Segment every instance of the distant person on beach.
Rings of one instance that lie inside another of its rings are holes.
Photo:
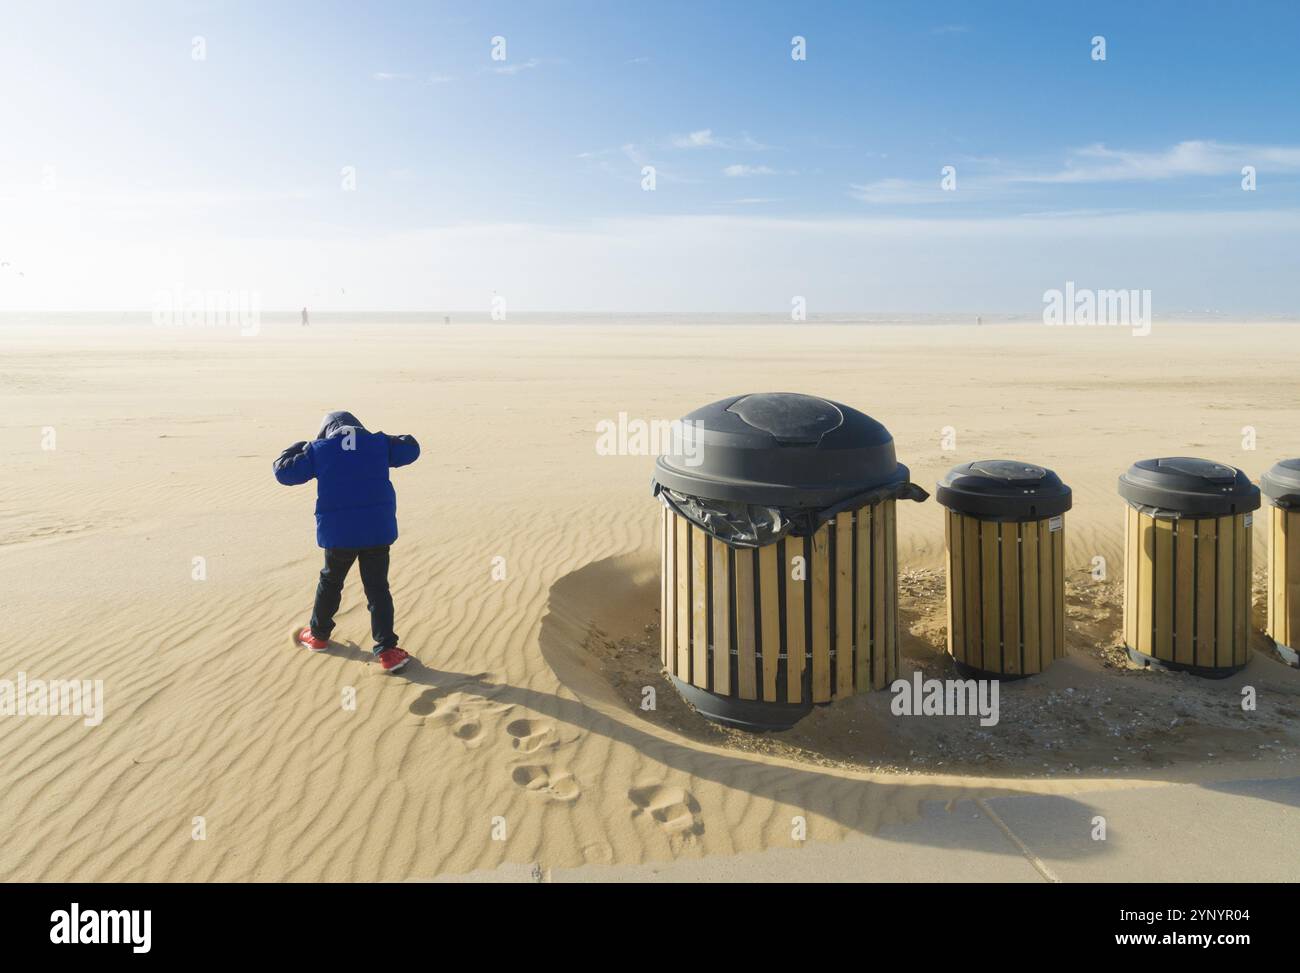
[[[317,479],[317,543],[325,551],[310,625],[295,632],[294,643],[317,653],[328,648],[345,579],[354,561],[358,562],[370,614],[375,656],[384,672],[396,673],[412,659],[398,644],[398,636],[393,632],[394,608],[388,582],[389,546],[398,538],[395,492],[389,477],[389,468],[409,465],[418,459],[421,447],[413,436],[369,432],[349,411],[328,412],[313,442],[301,441],[287,448],[272,464],[277,482],[293,486]]]
[[[306,307],[304,306],[301,312],[301,326],[305,327],[309,325],[308,312]]]

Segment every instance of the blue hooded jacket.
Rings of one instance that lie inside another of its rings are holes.
[[[410,435],[390,436],[380,432],[370,433],[351,412],[328,412],[314,441],[294,443],[273,462],[275,477],[283,485],[296,485],[317,479],[317,544],[323,548],[360,548],[384,546],[393,543],[398,536],[395,492],[389,478],[389,468],[412,464],[420,455],[419,443]]]

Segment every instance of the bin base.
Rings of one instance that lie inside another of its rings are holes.
[[[1208,667],[1198,666],[1158,659],[1140,652],[1130,647],[1126,646],[1127,653],[1132,661],[1139,664],[1161,670],[1175,672],[1186,672],[1203,678],[1218,679],[1226,678],[1243,669],[1244,665],[1225,667]]]
[[[1006,674],[980,669],[954,659],[953,664],[957,671],[963,678],[985,680],[1014,681],[1024,679],[1036,674],[1032,673],[1022,674]]]
[[[1300,668],[1300,654],[1297,650],[1274,641],[1274,645],[1277,652],[1288,665]]]
[[[813,709],[813,703],[796,704],[753,700],[744,700],[707,691],[684,682],[674,676],[670,676],[671,681],[684,699],[709,720],[750,732],[781,731],[790,729]]]

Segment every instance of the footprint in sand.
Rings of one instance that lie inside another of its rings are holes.
[[[544,721],[528,719],[518,719],[507,725],[506,732],[512,739],[512,747],[522,753],[531,753],[549,745],[553,746],[555,742],[555,726]]]
[[[484,741],[483,719],[499,716],[512,708],[511,704],[498,704],[477,695],[462,693],[452,693],[437,700],[431,712],[426,709],[427,721],[450,727],[451,733],[468,747],[476,747]],[[417,707],[421,700],[411,706],[411,712],[418,712]]]
[[[701,835],[704,829],[699,805],[691,793],[682,788],[663,785],[648,785],[629,789],[628,796],[636,808],[632,815],[648,814],[668,835]]]
[[[505,687],[499,684],[494,684],[495,675],[492,671],[472,674],[450,676],[444,681],[440,679],[438,685],[421,693],[419,697],[408,706],[409,712],[418,716],[428,716],[434,712],[440,699],[449,698],[453,695],[468,696],[484,699],[490,699],[500,693]],[[477,693],[462,691],[457,693],[452,691],[474,689]]]
[[[573,802],[580,794],[580,788],[571,773],[546,765],[521,765],[514,769],[511,776],[513,781],[528,792],[550,800],[565,802]]]

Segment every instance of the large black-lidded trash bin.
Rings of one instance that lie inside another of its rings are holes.
[[[1292,666],[1300,665],[1300,559],[1300,459],[1287,459],[1278,462],[1260,478],[1261,491],[1270,501],[1269,519],[1267,633],[1273,640],[1278,653]]]
[[[948,509],[946,528],[949,651],[959,669],[971,675],[1016,678],[1038,673],[1064,654],[1064,513],[1071,508],[1072,492],[1053,471],[1021,461],[991,460],[963,464],[951,469],[939,483],[935,499]]]
[[[897,616],[895,500],[926,498],[896,458],[893,439],[881,423],[847,406],[810,395],[763,392],[724,399],[692,412],[681,420],[680,441],[656,462],[654,490],[663,502],[662,547],[661,659],[681,694],[708,718],[749,729],[786,729],[817,704],[889,684],[897,672]]]
[[[1137,461],[1119,479],[1119,494],[1127,501],[1124,628],[1127,651],[1134,660],[1216,678],[1227,676],[1247,663],[1251,599],[1251,513],[1260,506],[1259,490],[1240,469],[1201,458],[1170,457]]]

